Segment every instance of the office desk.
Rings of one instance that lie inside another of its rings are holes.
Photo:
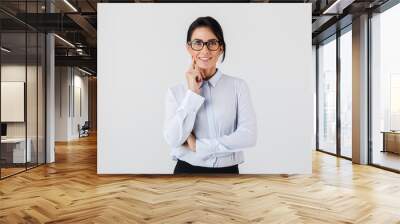
[[[384,131],[386,132],[382,132],[383,134],[383,148],[382,152],[390,152],[400,154],[400,132]]]
[[[31,148],[32,142],[30,138],[27,138],[27,142],[26,153],[25,155],[25,138],[8,138],[4,139],[1,139],[1,153],[2,159],[5,159],[6,163],[20,163],[31,162]]]

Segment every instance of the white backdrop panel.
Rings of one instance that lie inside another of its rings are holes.
[[[185,82],[184,74],[190,62],[190,57],[185,49],[186,33],[189,26],[198,16],[212,16],[221,23],[227,45],[226,61],[218,66],[223,73],[243,78],[248,83],[257,115],[258,127],[258,139],[256,147],[245,151],[245,164],[240,165],[240,173],[262,174],[267,173],[311,173],[311,151],[313,147],[314,82],[311,57],[311,4],[159,4],[98,4],[98,174],[165,174],[172,173],[175,163],[169,155],[170,149],[164,140],[162,132],[164,117],[164,99],[168,87]]]

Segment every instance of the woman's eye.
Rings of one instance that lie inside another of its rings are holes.
[[[211,46],[215,46],[219,44],[220,43],[216,40],[213,40],[209,41],[209,43]]]
[[[215,41],[210,41],[210,45],[213,46],[217,45],[218,43]]]
[[[194,41],[193,44],[197,46],[201,46],[203,44],[202,41]]]

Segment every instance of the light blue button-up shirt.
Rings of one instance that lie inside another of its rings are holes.
[[[171,155],[173,160],[179,159],[196,166],[209,167],[224,167],[236,165],[244,162],[243,150],[255,146],[257,139],[257,129],[256,116],[252,103],[248,86],[244,80],[224,74],[218,69],[215,75],[207,81],[202,82],[200,96],[187,88],[187,84],[182,84],[169,88],[166,97],[166,114],[164,128],[164,136],[166,141],[172,148]],[[196,152],[192,151],[183,145],[192,131],[196,137]]]

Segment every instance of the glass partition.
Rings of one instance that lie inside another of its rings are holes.
[[[14,17],[22,16],[26,13],[44,13],[44,1],[0,1],[0,7],[14,10],[15,16],[0,11],[0,45],[1,49],[0,64],[0,79],[1,83],[0,88],[1,92],[0,103],[1,132],[0,157],[0,177],[1,179],[37,166],[37,165],[45,163],[45,69],[45,61],[46,57],[45,46],[46,43],[45,34],[28,24],[32,21],[25,23]],[[32,19],[38,18],[33,16]]]
[[[26,92],[27,88],[26,81],[27,73],[26,58],[27,54],[26,41],[26,32],[6,33],[1,33],[1,45],[2,49],[1,64],[1,107],[0,105],[2,133],[0,149],[1,153],[2,168],[1,172],[2,178],[26,170],[26,162],[31,162],[31,150],[27,151],[26,136],[27,131],[26,118]]]

